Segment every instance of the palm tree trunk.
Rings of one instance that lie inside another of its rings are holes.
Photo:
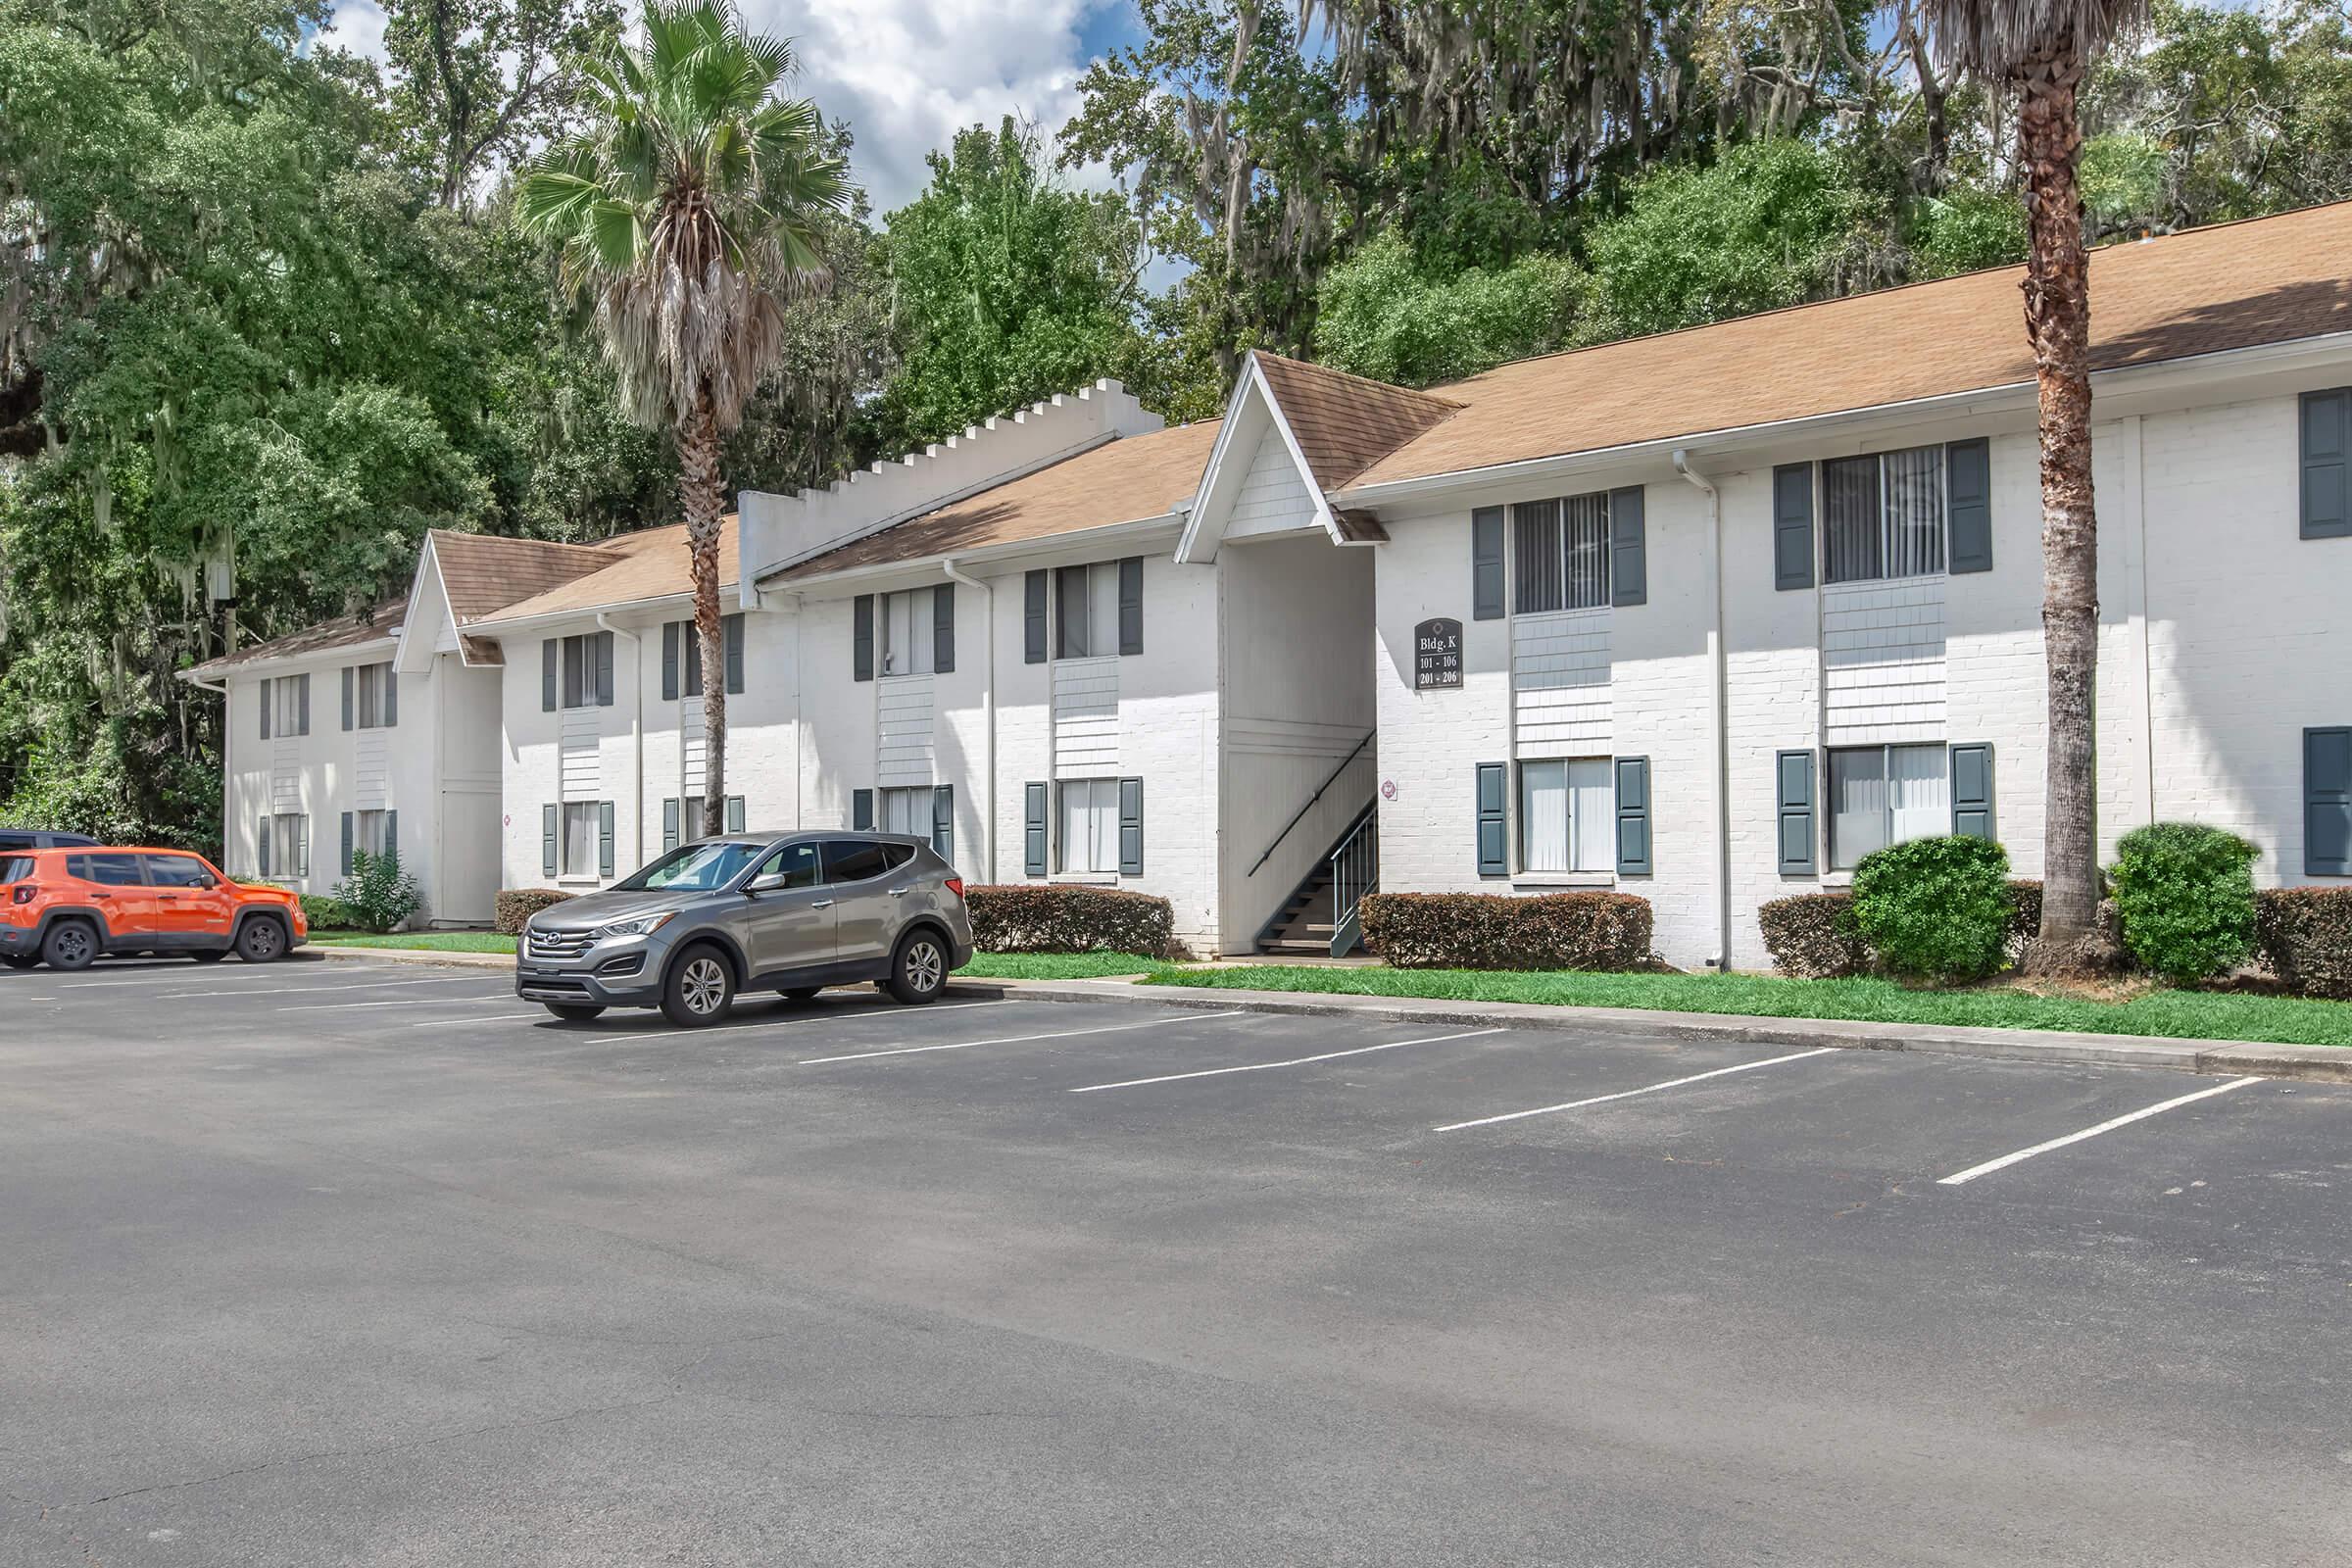
[[[719,469],[719,435],[707,395],[690,410],[677,434],[681,466],[679,490],[686,530],[696,629],[700,648],[705,727],[705,787],[701,831],[708,834],[724,829],[726,721],[725,656],[718,580],[724,491]]]
[[[2091,967],[2097,928],[2095,694],[2098,620],[2096,533],[2091,458],[2087,270],[2078,166],[2082,137],[2076,108],[2083,62],[2070,39],[2041,52],[2013,76],[2020,88],[2018,152],[2029,216],[2030,257],[2025,287],[2027,327],[2035,358],[2038,392],[2045,586],[2043,607],[2048,705],[2042,920],[2031,966],[2041,970]]]

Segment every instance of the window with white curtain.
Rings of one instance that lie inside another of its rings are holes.
[[[879,595],[878,617],[881,634],[880,674],[888,676],[934,672],[936,647],[933,589],[925,588]]]
[[[309,875],[309,818],[307,814],[281,813],[270,818],[271,846],[270,873],[279,879],[304,880]]]
[[[1610,761],[1607,758],[1521,762],[1521,867],[1528,872],[1608,871],[1614,867],[1615,805]]]
[[[360,666],[356,670],[357,727],[361,729],[383,727],[394,722],[396,711],[395,674],[391,663],[385,662]]]
[[[884,788],[879,791],[878,829],[883,832],[919,836],[927,839],[932,836],[934,788],[930,786]]]
[[[1948,834],[1952,830],[1946,749],[1942,744],[1883,746],[1832,751],[1829,756],[1829,798],[1832,870],[1852,870],[1867,854],[1888,845],[1923,837]]]
[[[1059,810],[1059,869],[1066,873],[1118,871],[1118,780],[1108,779],[1063,781],[1058,787]]]
[[[356,813],[354,847],[355,851],[372,857],[379,857],[385,853],[386,811],[379,810],[362,810]]]
[[[1946,523],[1944,455],[1939,445],[1829,461],[1822,465],[1825,582],[1835,583],[1939,574],[1944,571]]]
[[[1107,562],[1056,569],[1055,576],[1057,630],[1054,656],[1059,660],[1115,656],[1120,649],[1118,621],[1119,563]]]
[[[306,674],[278,677],[264,683],[264,701],[271,706],[273,722],[271,733],[282,738],[309,734],[306,720],[307,697],[310,675]]]
[[[599,802],[564,802],[562,808],[562,825],[560,874],[568,877],[596,876],[599,870]]]
[[[1514,540],[1514,612],[1528,613],[1604,606],[1611,602],[1608,498],[1604,492],[1514,505],[1511,512]]]

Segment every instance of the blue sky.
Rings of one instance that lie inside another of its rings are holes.
[[[753,26],[795,37],[804,73],[801,86],[830,118],[847,118],[856,133],[856,169],[879,214],[905,203],[927,181],[924,155],[969,123],[995,124],[1006,114],[1022,115],[1053,132],[1077,108],[1076,84],[1090,60],[1136,38],[1140,30],[1134,0],[738,0]],[[379,58],[384,16],[374,0],[339,0],[326,40]]]

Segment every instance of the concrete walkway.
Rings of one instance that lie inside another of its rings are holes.
[[[1112,1002],[1207,1010],[1242,1009],[1291,1015],[1355,1017],[1374,1022],[1465,1024],[1625,1037],[1700,1039],[1947,1054],[2078,1065],[2137,1066],[2220,1076],[2256,1075],[2275,1079],[2352,1083],[2352,1048],[2179,1040],[2118,1035],[1735,1015],[1297,992],[1145,986],[1123,979],[1046,981],[959,978],[951,983],[957,994],[1014,996],[1039,1001]],[[306,952],[341,958],[475,967],[511,968],[512,956],[377,949],[310,948]]]

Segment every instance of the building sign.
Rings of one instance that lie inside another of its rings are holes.
[[[1457,619],[1441,617],[1422,621],[1415,627],[1415,690],[1453,689],[1462,685],[1462,623]]]

